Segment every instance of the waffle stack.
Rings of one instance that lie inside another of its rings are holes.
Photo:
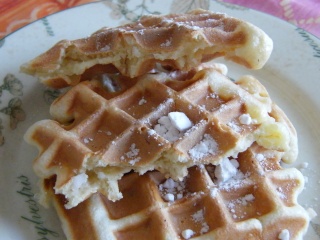
[[[49,110],[54,120],[42,120],[30,127],[25,136],[27,142],[38,147],[39,155],[34,161],[34,169],[42,183],[43,203],[53,200],[68,239],[227,239],[276,239],[279,235],[298,239],[302,237],[308,226],[308,214],[297,202],[297,197],[304,185],[302,174],[297,169],[282,169],[280,161],[290,163],[296,160],[298,149],[295,129],[282,111],[273,103],[264,87],[253,76],[244,76],[233,83],[226,75],[226,66],[204,62],[221,55],[252,68],[260,68],[269,57],[273,42],[260,30],[247,23],[224,15],[202,10],[195,10],[188,14],[144,17],[139,22],[114,29],[102,29],[87,39],[61,42],[45,53],[23,66],[23,70],[37,76],[46,84],[57,87],[72,85],[71,89],[54,101]],[[164,37],[156,40],[147,34],[153,29]]]

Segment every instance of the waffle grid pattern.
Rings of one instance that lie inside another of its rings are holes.
[[[36,173],[43,178],[47,178],[57,174],[57,180],[55,188],[57,193],[63,193],[71,202],[69,206],[74,206],[86,198],[91,194],[100,190],[112,200],[120,199],[121,195],[113,194],[112,188],[117,192],[117,181],[125,173],[133,170],[142,174],[147,171],[155,169],[176,179],[184,177],[187,173],[187,168],[196,165],[210,162],[216,164],[224,157],[234,156],[249,147],[254,140],[253,133],[259,124],[241,124],[238,119],[240,115],[248,111],[246,104],[259,106],[260,115],[266,115],[271,105],[268,96],[257,98],[216,71],[207,69],[201,71],[189,80],[180,82],[161,77],[151,76],[139,80],[133,87],[123,86],[127,81],[116,80],[118,85],[126,91],[111,92],[101,85],[101,81],[93,81],[83,82],[73,88],[63,96],[53,103],[50,110],[51,114],[58,122],[51,120],[42,120],[29,129],[28,139],[40,148],[40,154],[34,163]],[[184,112],[194,124],[182,137],[172,143],[157,134],[150,134],[158,119],[173,111]],[[205,134],[209,134],[217,143],[218,147],[217,151],[200,159],[192,159],[188,151],[202,140]],[[88,188],[82,187],[77,191],[76,183],[82,174],[88,181],[82,185],[89,184]],[[102,178],[106,179],[102,187],[95,183]],[[82,196],[78,200],[75,196],[80,192]],[[140,100],[144,99],[144,104],[138,104]],[[271,117],[265,116],[264,122]],[[146,148],[148,151],[139,151]]]
[[[22,70],[27,73],[38,77],[45,84],[59,88],[70,85],[74,86],[89,72],[95,70],[97,66],[109,71],[118,70],[123,76],[136,77],[148,73],[158,63],[181,70],[189,70],[203,62],[222,56],[253,69],[258,69],[262,67],[270,56],[273,46],[272,40],[260,29],[244,21],[230,17],[224,14],[198,9],[185,14],[171,14],[162,16],[152,15],[143,17],[137,22],[114,28],[104,28],[94,33],[89,37],[72,41],[63,40],[44,53],[22,66]]]
[[[308,217],[306,211],[297,204],[297,195],[302,191],[304,184],[302,173],[295,169],[284,169],[279,165],[281,153],[275,151],[267,150],[254,143],[249,149],[239,155],[237,159],[239,163],[239,171],[244,172],[244,178],[218,184],[212,170],[215,166],[210,165],[190,168],[186,181],[183,198],[170,202],[163,199],[159,186],[166,179],[158,172],[149,172],[140,177],[135,173],[126,174],[119,184],[124,196],[121,200],[114,202],[109,200],[101,194],[95,194],[87,200],[71,210],[64,209],[64,197],[60,195],[54,195],[56,207],[60,217],[65,220],[65,226],[70,234],[69,239],[80,239],[77,232],[79,224],[84,224],[88,226],[92,226],[89,230],[90,234],[95,234],[97,239],[184,239],[181,234],[186,229],[191,229],[194,233],[191,239],[277,239],[280,232],[284,229],[290,230],[290,239],[300,239],[306,230]],[[89,214],[81,217],[78,215],[85,212]],[[252,196],[248,200],[247,196]],[[68,221],[72,217],[73,221]]]

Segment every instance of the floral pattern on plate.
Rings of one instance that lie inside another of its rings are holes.
[[[30,227],[31,222],[26,219],[30,215],[27,211],[30,207],[25,196],[16,193],[26,185],[31,189],[29,193],[33,198],[37,188],[33,180],[34,175],[30,168],[29,173],[26,169],[27,164],[16,167],[23,161],[32,159],[32,154],[28,152],[31,148],[22,148],[27,151],[21,153],[19,147],[14,144],[22,142],[21,136],[26,127],[32,124],[30,119],[26,119],[27,114],[31,117],[37,110],[33,110],[32,102],[37,101],[48,111],[52,101],[60,95],[63,91],[47,88],[39,87],[40,91],[36,99],[33,88],[29,89],[30,81],[25,81],[18,72],[18,63],[15,70],[7,70],[3,60],[2,65],[4,66],[0,80],[0,146],[0,158],[4,164],[0,167],[9,173],[7,179],[4,174],[0,180],[0,191],[2,182],[11,184],[9,188],[7,186],[2,192],[10,202],[1,202],[0,215],[3,219],[9,218],[14,230],[18,225],[22,234],[29,234],[27,239],[34,239],[38,237],[36,228],[40,226],[35,224],[34,229]],[[101,9],[101,13],[94,13],[94,16],[101,14],[106,19],[121,24],[136,20],[145,14],[158,14],[166,12],[186,12],[193,8],[220,9],[227,12],[249,16],[255,13],[247,9],[229,4],[222,1],[196,0],[176,0],[168,1],[165,10],[157,5],[158,0],[137,0],[133,1],[123,0],[107,0],[81,7],[86,12],[88,7],[95,6],[97,12]],[[29,43],[35,40],[28,33],[38,28],[41,32],[38,37],[37,41],[41,40],[46,47],[48,40],[59,40],[60,36],[64,36],[73,25],[69,23],[62,29],[57,26],[57,22],[52,15],[28,26],[27,30],[25,42]],[[311,35],[300,29],[289,28],[289,24],[287,28],[291,38],[299,37],[297,52],[301,53],[303,48],[304,58],[299,57],[302,65],[301,69],[305,68],[303,61],[307,55],[313,62],[320,60],[319,53],[319,42]],[[55,233],[60,231],[59,225],[46,220],[51,214],[46,210],[42,209],[38,213],[44,226],[56,235],[46,236],[51,239],[61,239]],[[305,173],[309,180],[305,192],[317,192],[318,185],[309,182],[319,181],[318,174],[314,181],[309,172],[317,171],[318,167],[310,167]],[[0,40],[0,50],[7,49],[12,43],[15,33],[8,38]],[[86,1],[55,1],[51,2],[61,2],[61,5],[50,4],[52,10],[58,6],[64,6],[70,4],[79,4]],[[316,222],[312,222],[310,228],[314,237],[320,235],[320,225]],[[256,20],[263,26],[269,26],[273,19],[269,17],[270,22],[263,23],[258,16]],[[69,15],[65,11],[56,15],[67,17],[73,14],[75,9],[71,9]],[[308,202],[310,207],[317,206],[310,196]],[[302,105],[292,106],[296,112],[301,111]],[[281,36],[282,33],[275,28],[274,32]],[[288,89],[280,87],[290,93],[291,85]],[[8,213],[1,210],[5,208],[9,208]],[[284,63],[277,63],[276,66],[284,66]],[[312,165],[315,159],[308,159]],[[315,72],[313,76],[318,76],[320,72]],[[285,76],[289,71],[284,68]],[[34,80],[35,86],[41,85]],[[268,74],[275,70],[270,68]],[[13,205],[10,200],[18,202]],[[316,89],[319,85],[315,84],[313,88]],[[19,139],[12,143],[11,139]],[[0,217],[0,233],[2,222]],[[31,58],[31,52],[26,55]],[[286,49],[287,45],[280,45]],[[302,49],[301,44],[306,44]],[[288,97],[291,101],[294,97]],[[16,55],[21,56],[22,52]],[[26,100],[30,99],[31,104]],[[308,144],[313,144],[310,140]],[[275,95],[278,93],[271,92]],[[311,183],[313,188],[310,188]]]
[[[9,125],[12,130],[16,128],[18,123],[25,120],[26,116],[25,112],[22,108],[22,100],[18,97],[23,95],[23,86],[20,80],[17,78],[12,74],[8,74],[3,78],[3,83],[0,87],[0,104],[1,102],[1,98],[3,95],[3,91],[8,91],[12,96],[9,101],[7,105],[8,106],[2,107],[0,108],[0,112],[10,118],[10,123]],[[4,144],[5,140],[5,137],[4,137],[2,132],[4,128],[2,119],[0,114],[0,146]]]

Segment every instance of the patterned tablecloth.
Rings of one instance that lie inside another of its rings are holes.
[[[14,31],[29,23],[53,13],[72,7],[83,4],[97,1],[95,0],[40,0],[0,0],[0,38],[2,38]],[[236,4],[261,11],[283,19],[296,25],[306,30],[320,38],[320,0],[266,0],[262,1],[246,0],[218,0]],[[120,2],[126,2],[126,0],[114,0]],[[111,2],[112,0],[106,0]]]

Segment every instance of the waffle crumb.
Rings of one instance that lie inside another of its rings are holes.
[[[83,173],[76,175],[72,180],[73,185],[72,183],[72,189],[78,189],[82,187],[86,182],[87,184],[88,176],[88,175],[84,173]]]

